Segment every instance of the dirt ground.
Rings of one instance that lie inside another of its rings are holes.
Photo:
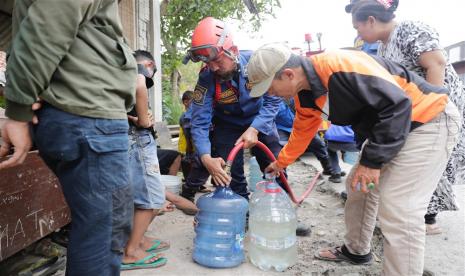
[[[282,273],[274,272],[262,272],[248,261],[235,268],[216,270],[202,267],[192,261],[192,252],[194,233],[192,225],[193,218],[185,215],[178,210],[164,215],[156,219],[149,229],[150,234],[171,242],[171,249],[164,254],[168,259],[167,266],[151,270],[140,270],[121,273],[125,276],[148,275],[156,274],[163,275],[266,275],[379,275],[381,267],[380,258],[376,257],[374,264],[370,266],[355,266],[343,263],[338,264],[316,260],[313,256],[317,249],[323,247],[337,245],[343,240],[344,231],[343,202],[340,198],[327,189],[327,183],[320,181],[317,187],[297,210],[299,219],[303,223],[310,226],[312,231],[310,237],[298,237],[298,263]],[[297,161],[288,171],[291,185],[295,188],[296,194],[301,194],[315,174],[315,167]],[[375,250],[376,256],[380,256],[380,236],[378,230],[373,243]]]
[[[325,181],[319,181],[318,185],[310,195],[297,210],[299,219],[303,223],[310,226],[312,231],[310,237],[298,237],[298,261],[296,265],[281,273],[271,271],[264,272],[255,267],[248,261],[235,268],[223,269],[211,269],[200,266],[192,261],[192,252],[194,233],[192,224],[193,218],[185,215],[178,210],[164,215],[156,219],[149,229],[150,235],[170,241],[172,247],[164,254],[168,259],[166,266],[151,270],[139,270],[123,272],[122,276],[157,275],[183,275],[247,276],[274,275],[324,275],[333,276],[380,275],[382,263],[382,236],[380,230],[376,229],[372,244],[375,260],[371,266],[356,266],[345,263],[334,263],[317,260],[313,257],[318,248],[341,244],[345,231],[343,201],[339,195],[343,189],[343,184],[336,184]],[[465,244],[464,229],[465,213],[463,208],[458,212],[444,212],[439,215],[439,222],[445,233],[434,236],[426,236],[425,268],[432,272],[437,276],[465,276]],[[302,193],[314,175],[319,165],[315,158],[306,156],[290,167],[288,171],[290,183],[298,196]],[[465,206],[465,185],[459,185],[454,187],[461,206]],[[351,167],[345,166],[342,168],[348,171]],[[247,238],[244,246],[247,248]]]
[[[169,262],[163,267],[153,269],[137,270],[122,272],[123,276],[157,275],[172,276],[208,275],[223,276],[259,276],[263,275],[332,276],[357,276],[380,275],[382,263],[382,235],[380,230],[376,228],[372,244],[375,260],[371,266],[356,266],[345,263],[334,263],[317,260],[313,257],[318,248],[342,244],[345,229],[344,224],[344,204],[339,195],[343,189],[343,184],[334,184],[324,180],[319,182],[315,189],[297,210],[299,219],[303,223],[310,226],[312,231],[310,237],[298,237],[298,263],[282,273],[272,271],[264,272],[255,267],[247,260],[238,267],[226,269],[211,269],[203,267],[193,262],[192,257],[192,251],[194,235],[193,223],[193,217],[185,215],[178,210],[159,217],[152,223],[149,229],[149,235],[171,242],[171,248],[164,253]],[[436,276],[465,276],[465,231],[464,227],[465,217],[465,185],[455,185],[454,189],[458,200],[462,208],[457,212],[443,212],[438,217],[438,222],[443,229],[443,234],[426,237],[425,268]],[[290,167],[288,171],[290,183],[299,196],[315,174],[316,168],[320,166],[314,157],[304,156],[301,160]],[[64,275],[62,270],[54,276],[60,276]],[[351,168],[343,165],[343,169],[347,171]],[[244,246],[247,248],[247,238]]]

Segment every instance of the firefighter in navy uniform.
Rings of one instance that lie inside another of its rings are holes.
[[[231,177],[223,170],[227,156],[234,146],[242,140],[247,148],[253,147],[258,140],[268,146],[275,156],[281,149],[274,120],[279,108],[280,98],[265,95],[259,98],[251,98],[247,86],[247,76],[246,67],[252,51],[239,51],[233,42],[231,33],[223,21],[208,17],[199,22],[192,35],[192,45],[187,57],[194,62],[202,61],[206,64],[201,70],[198,81],[193,94],[192,115],[192,127],[191,132],[195,147],[202,163],[205,168],[204,173],[210,174],[217,185],[230,185],[233,191],[248,199],[247,183],[244,173],[243,150],[240,151],[231,168]],[[186,183],[183,187],[182,195],[187,198],[192,198],[198,188],[199,181],[195,181],[200,175],[187,176]],[[252,153],[257,159],[263,171],[271,161],[259,149],[251,148]],[[209,136],[211,123],[214,129]]]
[[[195,158],[201,162],[198,167],[203,167],[203,173],[211,175],[216,185],[229,185],[234,192],[246,198],[249,194],[244,171],[243,150],[239,151],[231,167],[231,176],[223,169],[228,155],[236,144],[244,142],[244,148],[251,148],[251,152],[256,157],[262,171],[272,162],[261,150],[252,147],[259,141],[264,143],[276,157],[282,147],[279,142],[275,119],[278,112],[281,99],[267,94],[257,98],[251,97],[246,68],[253,51],[241,51],[234,45],[231,33],[225,23],[212,17],[208,17],[201,20],[193,32],[191,46],[185,61],[197,62],[202,61],[205,65],[199,74],[199,78],[193,94],[192,115],[191,121],[192,125],[191,133],[196,150],[200,158]],[[203,177],[197,173],[188,176],[182,190],[182,197],[193,198]],[[297,230],[297,236],[307,236],[310,232],[309,228],[299,223]],[[278,178],[278,184],[283,185]]]

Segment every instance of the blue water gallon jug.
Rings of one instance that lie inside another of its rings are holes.
[[[249,191],[251,192],[255,192],[256,190],[256,184],[259,182],[263,181],[262,174],[258,163],[255,156],[252,156],[249,160],[249,173],[247,181],[248,183]]]
[[[201,196],[197,201],[197,207],[200,209],[196,216],[197,223],[195,229],[196,236],[194,240],[194,244],[193,257],[194,261],[204,266],[214,268],[225,268],[237,266],[244,261],[243,241],[245,233],[246,215],[248,208],[248,203],[246,199],[236,194],[228,187],[218,187],[214,192]]]

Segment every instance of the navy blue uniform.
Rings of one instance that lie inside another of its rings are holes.
[[[284,100],[281,102],[279,112],[276,118],[276,123],[280,139],[280,143],[284,146],[287,142],[292,131],[293,122],[295,117],[294,102],[292,98],[288,104]],[[312,152],[322,164],[323,168],[329,162],[329,158],[326,144],[318,134],[314,136],[307,148],[306,152]]]
[[[276,157],[281,149],[274,120],[279,108],[281,98],[265,95],[259,98],[253,98],[249,96],[250,91],[247,87],[247,80],[246,67],[252,51],[241,51],[239,55],[239,70],[231,80],[222,82],[206,67],[200,72],[198,82],[193,94],[192,115],[192,124],[191,133],[197,153],[201,156],[208,153],[213,157],[221,157],[226,160],[227,156],[234,146],[235,141],[251,126],[259,131],[259,140],[269,147]],[[230,185],[233,190],[244,197],[248,197],[247,185],[243,167],[243,151],[241,150],[238,154],[231,168],[232,181]],[[252,148],[252,153],[256,156],[262,170],[271,162],[260,150]],[[211,123],[213,123],[213,130],[210,141],[209,131]],[[196,185],[187,179],[186,185],[192,187]]]
[[[183,159],[181,164],[184,176],[186,180],[186,184],[188,187],[197,188],[205,184],[209,177],[209,173],[203,165],[197,153],[192,147],[192,138],[191,131],[192,127],[191,123],[192,117],[192,105],[190,105],[188,109],[181,116],[180,120],[180,124],[183,130],[186,140],[188,150],[186,150],[186,155]],[[186,199],[188,196],[186,193]]]
[[[280,104],[279,112],[276,117],[276,124],[280,140],[280,144],[283,146],[287,143],[291,133],[295,116],[295,104],[293,99],[290,99],[288,103],[284,99]],[[311,141],[306,150],[306,152],[310,152],[314,154],[317,158],[322,166],[325,174],[330,174],[334,173],[329,154],[328,149],[325,143],[321,137],[317,133]]]

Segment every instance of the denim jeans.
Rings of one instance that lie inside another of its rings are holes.
[[[207,169],[206,169],[197,153],[193,153],[188,156],[186,156],[186,162],[188,162],[189,168],[186,178],[186,186],[190,187],[191,188],[198,188],[206,183],[210,175]]]
[[[71,229],[67,254],[67,262],[66,275],[74,275],[98,276],[105,275],[119,275],[122,253],[130,233],[133,214],[133,197],[128,175],[128,125],[127,120],[115,120],[91,118],[74,115],[55,108],[48,104],[44,105],[37,113],[39,124],[34,127],[35,141],[41,156],[45,162],[58,177],[67,203],[70,209],[72,218]]]
[[[131,127],[129,138],[129,152],[130,178],[134,193],[134,203],[136,208],[141,209],[161,209],[165,201],[165,188],[161,181],[160,169],[157,154],[157,146],[156,141],[149,130],[141,129],[139,130],[135,128]]]

